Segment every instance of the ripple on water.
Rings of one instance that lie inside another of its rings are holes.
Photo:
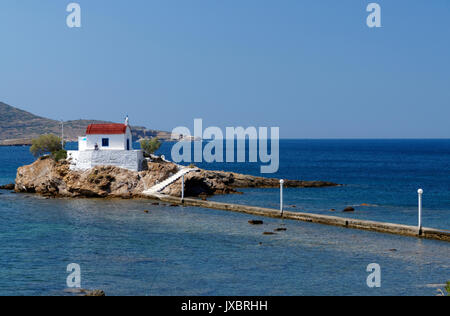
[[[292,221],[263,218],[264,224],[260,226],[249,225],[248,221],[258,217],[242,214],[186,207],[178,208],[152,205],[145,201],[116,200],[112,201],[56,199],[47,200],[14,194],[14,204],[9,197],[0,198],[0,220],[5,230],[1,231],[0,294],[57,294],[65,287],[66,265],[73,262],[81,264],[83,288],[104,290],[108,295],[290,295],[341,294],[345,295],[402,294],[435,295],[434,291],[424,284],[440,284],[449,278],[450,249],[448,243],[373,233]],[[382,266],[383,286],[375,292],[365,285],[367,264],[377,262]],[[273,231],[280,226],[288,229],[271,236],[262,236],[263,231]],[[142,210],[151,210],[148,215]]]

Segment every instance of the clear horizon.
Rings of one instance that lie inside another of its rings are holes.
[[[450,139],[448,120],[450,116],[450,45],[448,38],[450,31],[450,3],[444,0],[426,1],[313,1],[220,1],[193,0],[189,2],[135,0],[132,4],[121,2],[78,0],[82,10],[82,28],[71,29],[65,24],[67,0],[21,1],[5,0],[0,3],[1,53],[0,101],[40,116],[60,120],[92,119],[121,122],[128,113],[132,124],[158,130],[170,131],[177,126],[192,126],[193,119],[199,117],[209,126],[279,126],[282,139]],[[382,10],[382,28],[368,29],[366,6],[371,2],[380,3]]]

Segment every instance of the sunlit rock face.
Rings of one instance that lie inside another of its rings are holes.
[[[38,193],[45,196],[60,197],[82,197],[137,198],[144,197],[142,192],[174,175],[180,170],[180,166],[173,163],[164,161],[152,162],[144,161],[143,171],[133,171],[114,166],[96,166],[87,170],[72,170],[68,161],[55,162],[52,158],[44,157],[29,165],[20,167],[17,172],[15,187],[16,192]],[[279,186],[279,180],[245,175],[235,173],[218,171],[199,170],[185,175],[185,196],[195,197],[205,195],[237,193],[236,189],[249,187],[256,188],[273,188]],[[307,181],[285,180],[284,187],[318,187],[337,186],[333,183],[318,181]],[[178,197],[181,196],[182,180],[179,179],[163,189],[160,193]]]

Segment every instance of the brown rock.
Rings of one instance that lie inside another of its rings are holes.
[[[165,180],[179,170],[177,165],[169,162],[148,162],[146,171],[135,172],[111,166],[98,166],[86,171],[76,171],[70,170],[68,161],[56,162],[52,159],[40,159],[32,164],[18,169],[16,178],[15,191],[40,194],[45,196],[58,197],[81,197],[94,198],[103,197],[127,199],[137,197],[142,197],[142,192],[156,184]],[[190,198],[200,196],[205,199],[209,195],[237,193],[236,188],[252,187],[265,188],[279,187],[279,180],[218,171],[199,170],[185,175],[185,196]],[[333,183],[316,181],[299,181],[285,180],[285,187],[310,187],[337,186]],[[161,193],[181,198],[181,178],[164,189]]]
[[[218,194],[243,194],[239,192],[235,189],[242,188],[279,188],[279,179],[257,177],[229,172],[202,170],[201,169],[197,172],[191,172],[185,176],[185,196],[199,196],[203,197]],[[336,186],[338,185],[330,182],[314,181],[305,181],[285,180],[285,187],[291,187],[312,188],[332,186]],[[162,193],[174,196],[181,197],[181,178],[171,185],[165,188]]]
[[[249,220],[248,223],[252,225],[262,225],[265,223],[261,220]]]
[[[94,290],[90,291],[87,291],[85,295],[83,296],[90,297],[88,296],[104,297],[106,296],[105,292],[102,290]]]
[[[15,186],[15,184],[8,184],[4,185],[0,185],[0,190],[14,190]]]
[[[356,210],[352,207],[348,207],[344,209],[343,212],[353,212]]]
[[[264,232],[263,235],[275,235],[275,233],[273,232]]]
[[[285,228],[277,228],[273,231],[279,232],[283,231],[287,231],[287,229]]]
[[[104,291],[102,290],[89,290],[78,288],[68,288],[64,290],[64,293],[67,293],[72,294],[78,296],[106,296]]]

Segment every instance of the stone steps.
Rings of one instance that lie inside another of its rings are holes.
[[[144,191],[143,192],[144,195],[153,195],[165,189],[165,188],[173,183],[182,177],[182,176],[192,172],[200,170],[196,168],[183,168],[178,172],[174,175],[163,181]]]

